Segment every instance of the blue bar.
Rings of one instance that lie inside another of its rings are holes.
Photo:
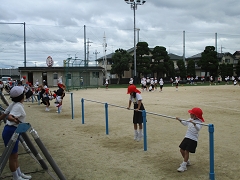
[[[213,124],[209,124],[208,128],[209,130],[209,143],[210,159],[210,168],[209,179],[211,180],[215,180],[214,165],[214,126]]]
[[[82,97],[81,101],[82,107],[82,124],[84,124],[84,99]]]
[[[73,106],[74,108],[73,103],[73,93],[71,93],[71,107],[72,115],[72,119],[74,119],[74,111]]]
[[[108,105],[109,104],[105,103],[105,111],[106,125],[106,134],[108,135],[109,134],[108,127]]]
[[[32,103],[34,103],[34,93],[31,97],[32,99]]]
[[[143,123],[143,128],[144,142],[144,151],[147,151],[147,135],[146,120],[146,111],[144,110],[142,111]]]

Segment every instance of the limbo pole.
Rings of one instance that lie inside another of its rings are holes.
[[[108,135],[109,134],[108,125],[108,105],[109,104],[105,103],[105,115],[106,129],[106,134]]]
[[[84,124],[84,99],[82,97],[81,101],[82,109],[82,124]]]

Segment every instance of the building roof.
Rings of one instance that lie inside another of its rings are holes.
[[[170,58],[170,60],[179,60],[183,59],[183,56],[179,56],[175,54],[171,53],[168,54],[168,55]]]

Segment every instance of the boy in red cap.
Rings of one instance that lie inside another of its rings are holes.
[[[145,109],[142,103],[142,96],[139,94],[142,93],[138,90],[137,90],[135,85],[129,85],[128,88],[127,94],[130,94],[129,103],[127,109],[131,109],[130,108],[132,102],[134,105],[134,113],[133,117],[134,131],[134,140],[140,141],[141,140],[143,135],[142,132],[142,122],[143,124],[142,112],[137,110],[145,110]],[[137,129],[137,128],[139,125],[139,133]]]
[[[189,152],[191,153],[195,153],[197,145],[198,138],[199,136],[199,132],[202,127],[202,123],[204,122],[204,118],[202,116],[203,113],[201,109],[197,107],[187,111],[190,113],[190,119],[187,121],[182,121],[180,118],[176,117],[176,119],[180,121],[184,126],[188,126],[188,128],[185,137],[179,146],[180,147],[180,151],[183,158],[183,161],[179,168],[178,167],[177,171],[182,172],[188,169],[185,167],[190,165],[189,156]]]

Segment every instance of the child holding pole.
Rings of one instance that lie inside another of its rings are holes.
[[[145,110],[145,109],[142,103],[142,96],[139,94],[142,93],[138,90],[137,90],[135,85],[131,85],[127,87],[129,88],[128,89],[127,94],[130,94],[129,103],[127,109],[131,109],[130,108],[132,102],[134,105],[134,113],[133,117],[134,131],[134,140],[140,141],[141,140],[143,136],[142,131],[142,126],[143,120],[142,115],[142,111],[138,111],[141,110]],[[138,132],[138,128],[139,126],[139,130]]]
[[[180,152],[183,158],[183,162],[181,163],[179,169],[178,167],[177,171],[182,172],[187,170],[187,166],[191,165],[190,164],[189,157],[189,153],[195,153],[196,151],[198,138],[199,136],[199,132],[202,127],[202,124],[200,123],[204,122],[204,118],[202,116],[203,113],[201,109],[197,107],[187,111],[190,113],[190,120],[186,121],[182,121],[180,118],[176,117],[176,119],[180,121],[184,126],[188,126],[188,128],[186,134],[184,138],[179,146],[180,148]]]

